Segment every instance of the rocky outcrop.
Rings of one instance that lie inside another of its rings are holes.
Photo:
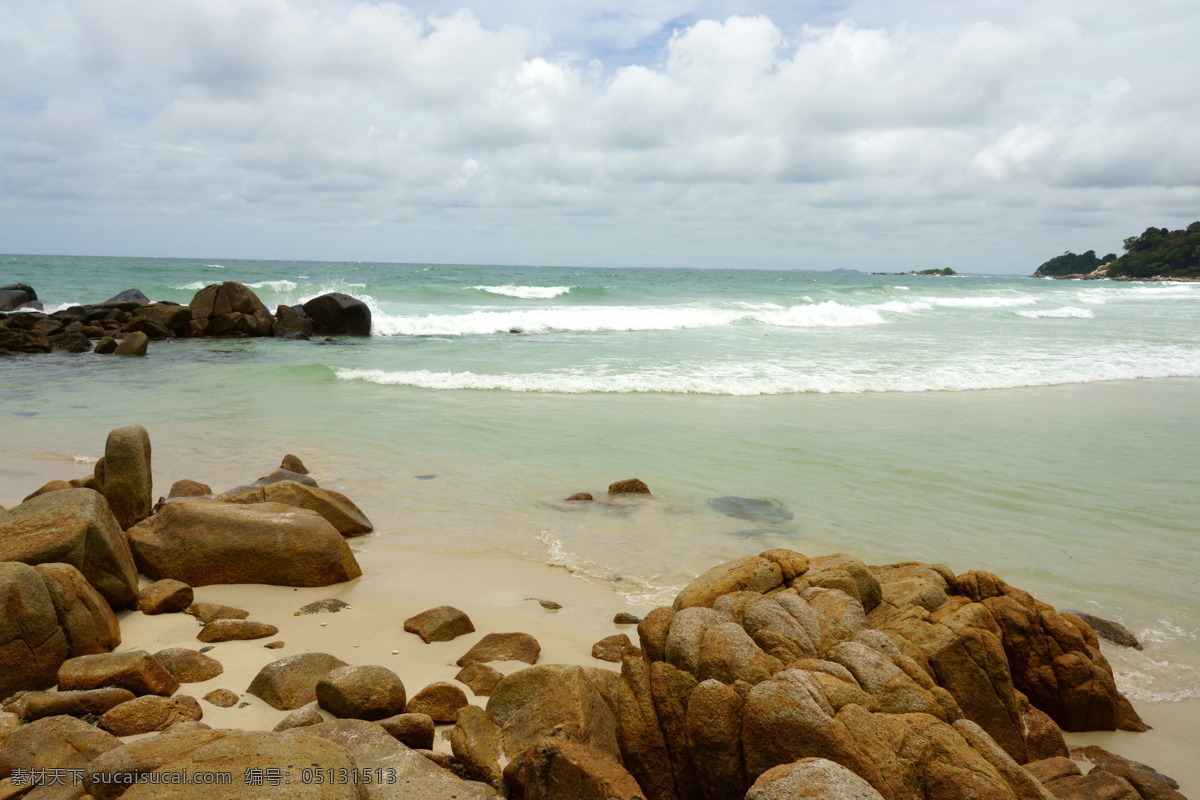
[[[372,533],[373,526],[363,513],[351,500],[341,493],[289,480],[285,480],[250,489],[231,496],[221,496],[224,502],[241,504],[280,503],[310,510],[319,514],[338,530],[344,536],[354,536]]]
[[[103,496],[90,489],[71,489],[47,493],[0,513],[0,561],[19,561],[27,564],[66,563],[78,569],[115,610],[132,605],[137,596],[137,572],[127,539]]]
[[[35,568],[46,584],[60,624],[67,638],[70,657],[108,652],[121,643],[119,623],[109,604],[73,565],[65,564],[40,564]]]
[[[249,336],[271,336],[274,331],[274,318],[254,292],[243,284],[235,282],[208,285],[197,292],[189,304],[194,331],[206,336],[244,337]]]
[[[323,335],[340,335],[369,336],[371,332],[371,311],[364,302],[348,295],[334,292],[322,295],[306,302],[302,307],[304,315],[312,324],[312,333]]]
[[[34,568],[20,562],[0,562],[0,636],[0,699],[7,698],[16,691],[43,689],[55,685],[57,669],[68,656],[70,645],[59,621],[51,594],[41,576]]]
[[[42,797],[78,797],[79,795],[52,795],[55,771],[62,770],[61,774],[70,774],[70,770],[85,770],[94,759],[120,746],[120,740],[88,723],[68,716],[55,716],[40,719],[12,730],[0,746],[0,778],[11,776],[16,770],[22,770],[35,784],[46,788],[32,791],[43,792]]]
[[[38,297],[33,287],[23,283],[17,283],[0,286],[0,312],[6,312],[16,310],[30,303],[38,302]]]
[[[193,586],[228,583],[260,583],[289,586],[323,586],[358,578],[362,573],[343,537],[317,513],[278,503],[242,505],[191,497],[166,504],[159,513],[127,531],[139,568],[152,579],[173,578]]]

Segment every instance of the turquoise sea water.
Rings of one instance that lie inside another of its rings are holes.
[[[356,542],[364,550],[407,549],[500,554],[559,564],[641,600],[665,600],[694,574],[722,560],[782,545],[811,554],[850,552],[873,564],[906,560],[943,561],[956,570],[989,569],[1061,608],[1079,608],[1124,622],[1149,640],[1144,653],[1110,651],[1123,685],[1137,700],[1200,697],[1200,561],[1196,549],[1200,501],[1200,284],[1072,282],[981,276],[945,278],[849,273],[673,270],[2,256],[0,282],[32,283],[48,308],[103,300],[126,287],[185,304],[206,283],[235,279],[251,285],[270,308],[338,289],[365,299],[374,311],[372,338],[303,342],[267,340],[183,340],[155,343],[145,360],[62,354],[0,357],[0,428],[9,456],[61,464],[65,478],[85,473],[111,427],[138,422],[152,432],[158,494],[184,476],[224,489],[269,471],[286,451],[300,454],[323,485],[349,493],[381,525],[378,534]],[[562,498],[635,475],[652,486],[653,499],[567,504]],[[769,500],[789,510],[791,519],[736,519],[708,503],[724,495]],[[0,496],[21,496],[31,486],[0,487]]]

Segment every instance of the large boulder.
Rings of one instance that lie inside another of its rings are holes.
[[[20,561],[27,564],[66,563],[78,569],[115,610],[135,603],[138,590],[137,572],[127,539],[104,497],[90,489],[71,489],[47,493],[0,513],[0,561]]]
[[[761,775],[745,796],[745,800],[883,800],[882,796],[869,784],[847,769],[829,760],[817,758],[806,758],[791,764],[778,766]]]
[[[331,655],[320,653],[301,653],[278,660],[263,667],[245,691],[260,698],[277,710],[294,710],[317,699],[316,687],[318,683],[336,668],[349,666],[345,662]]]
[[[524,788],[525,800],[558,800],[563,797],[578,800],[643,800],[644,796],[637,782],[620,764],[604,754],[574,742],[555,737],[548,737],[539,741],[523,756],[520,775],[516,779]]]
[[[59,690],[86,690],[112,686],[126,689],[139,696],[151,694],[169,697],[179,689],[179,682],[145,650],[133,650],[117,653],[109,653],[81,656],[69,659],[60,666],[57,675]]]
[[[367,720],[380,720],[406,712],[406,690],[400,678],[391,670],[379,665],[335,667],[317,682],[315,689],[317,699],[321,707],[337,717]]]
[[[254,583],[289,586],[324,586],[358,578],[362,572],[342,535],[317,513],[276,502],[243,505],[202,498],[187,498],[167,503],[160,512],[127,532],[139,567],[151,578],[173,578],[193,586],[230,583]]]
[[[354,536],[373,532],[373,526],[360,509],[346,496],[338,492],[304,484],[296,481],[286,480],[250,489],[231,496],[222,496],[222,501],[240,504],[254,504],[266,502],[281,503],[315,511],[329,522],[344,536]]]
[[[135,698],[134,694],[128,690],[117,687],[105,687],[88,690],[49,691],[27,692],[21,696],[15,705],[21,718],[28,722],[48,717],[64,715],[79,716],[86,714],[100,715],[112,708]]]
[[[185,695],[178,695],[168,698],[150,695],[131,699],[106,711],[97,722],[98,727],[116,736],[127,736],[165,730],[176,723],[201,719],[203,712],[195,698]]]
[[[336,292],[319,296],[304,303],[302,307],[304,314],[313,323],[313,333],[325,335],[334,334],[342,334],[360,336],[369,336],[371,332],[371,311],[364,302],[348,295]]]
[[[49,592],[61,625],[67,638],[71,657],[108,652],[121,643],[120,627],[115,615],[107,602],[75,567],[68,564],[40,564],[35,567],[45,583]]]
[[[405,620],[403,624],[404,631],[416,634],[426,643],[438,641],[449,641],[462,635],[474,632],[475,628],[469,617],[464,612],[451,606],[440,606],[420,613]]]
[[[140,424],[113,429],[107,437],[104,459],[103,480],[99,488],[107,501],[122,528],[127,529],[148,517],[153,509],[151,465],[151,447],[148,432]]]
[[[21,283],[0,286],[0,312],[14,311],[27,303],[37,302],[38,298],[34,289],[27,284]]]
[[[19,727],[10,733],[0,746],[0,778],[9,777],[17,770],[23,770],[39,784],[47,784],[52,780],[46,771],[85,769],[93,759],[121,745],[120,740],[88,723],[70,716],[55,716],[41,719]]]
[[[40,575],[34,568],[20,562],[0,562],[0,636],[0,700],[19,690],[43,689],[55,685],[57,668],[68,657],[69,643],[58,619],[52,597]]]
[[[272,336],[274,329],[274,319],[265,306],[253,291],[240,282],[226,282],[207,286],[196,293],[189,305],[194,323],[200,323],[198,327],[206,336]]]

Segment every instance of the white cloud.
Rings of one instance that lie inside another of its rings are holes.
[[[232,231],[259,222],[254,254],[298,257],[296,227],[321,225],[318,257],[372,257],[401,230],[416,250],[393,257],[523,262],[857,266],[880,245],[921,247],[902,256],[927,265],[931,251],[957,267],[979,239],[1022,242],[1009,253],[995,249],[977,268],[1024,270],[1042,249],[1113,249],[1120,238],[1146,226],[1189,222],[1200,193],[1200,102],[1181,76],[1197,67],[1181,20],[1197,18],[1189,7],[1158,3],[1149,30],[1062,1],[1038,14],[1029,6],[984,6],[980,17],[937,4],[906,4],[907,17],[862,0],[836,19],[814,7],[739,3],[753,14],[731,15],[721,2],[618,3],[489,5],[478,14],[451,6],[318,0],[57,0],[36,5],[0,0],[0,204],[13,226],[0,233],[27,249],[54,249],[54,242],[19,239],[52,224],[85,227],[98,216],[125,215],[132,253],[163,215],[213,231]],[[363,225],[379,229],[376,241],[360,235]]]

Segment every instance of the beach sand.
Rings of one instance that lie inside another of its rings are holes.
[[[636,643],[635,625],[613,625],[612,616],[625,610],[642,617],[650,608],[634,605],[611,589],[579,579],[565,569],[511,558],[440,554],[394,549],[357,552],[364,575],[358,580],[322,588],[298,588],[257,585],[215,585],[195,588],[195,600],[225,604],[248,610],[250,619],[278,626],[279,634],[262,640],[219,643],[207,654],[223,664],[223,674],[206,682],[184,684],[179,691],[197,698],[220,687],[241,695],[239,705],[223,709],[201,700],[204,722],[215,728],[272,729],[288,712],[278,711],[244,691],[261,667],[280,658],[303,652],[326,652],[354,665],[380,664],[399,674],[410,697],[433,681],[453,681],[458,669],[454,662],[488,632],[522,632],[535,636],[542,648],[539,664],[559,663],[618,669],[617,665],[591,658],[591,645],[603,637],[624,632]],[[1154,729],[1142,734],[1101,732],[1067,735],[1070,746],[1094,744],[1150,765],[1179,781],[1183,795],[1200,798],[1200,699],[1180,702],[1137,704],[1138,711]],[[187,614],[146,615],[134,610],[119,613],[123,641],[118,650],[144,649],[152,653],[168,647],[199,648],[197,620]],[[22,459],[0,456],[0,506],[18,505],[22,497],[51,479],[87,474],[91,464],[65,464],[62,458]],[[438,605],[451,605],[469,614],[477,631],[449,642],[427,644],[403,630],[404,619]],[[295,616],[300,606],[332,596],[351,605],[339,612]],[[495,662],[490,665],[507,674],[527,666],[518,662]],[[385,533],[398,521],[376,518],[376,531]],[[563,606],[558,610],[545,610],[538,600],[550,600]],[[482,706],[488,698],[476,697],[464,686],[469,701]],[[439,734],[434,748],[448,753],[449,745]],[[276,639],[286,643],[280,650],[263,647]],[[370,539],[349,540],[356,550]]]

